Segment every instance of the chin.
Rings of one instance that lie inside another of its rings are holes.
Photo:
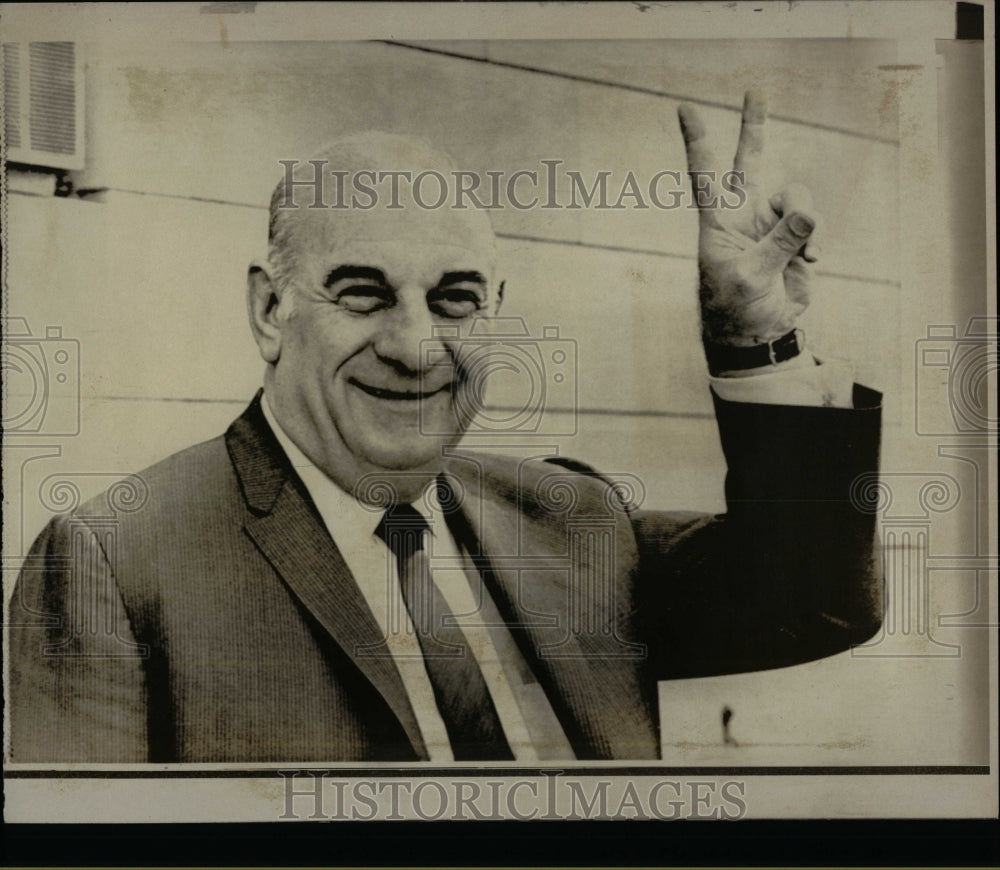
[[[433,438],[429,436],[420,436],[419,441],[411,444],[400,444],[398,439],[392,443],[367,444],[364,453],[369,463],[383,469],[395,471],[416,470],[436,470],[443,464],[444,458],[442,448],[453,443],[458,438]]]

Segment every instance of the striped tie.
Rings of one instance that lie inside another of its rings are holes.
[[[375,532],[396,557],[402,595],[418,638],[439,711],[446,727],[455,761],[496,760],[514,760],[481,671],[444,598],[432,580],[429,562],[424,546],[424,534],[429,528],[425,518],[409,504],[394,506],[385,513]]]

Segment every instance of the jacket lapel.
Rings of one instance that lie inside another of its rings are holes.
[[[358,655],[359,648],[376,648],[383,637],[359,587],[309,499],[304,487],[294,472],[264,418],[258,393],[251,405],[226,433],[226,443],[250,510],[244,529],[294,594],[382,696],[403,727],[419,759],[428,757],[410,701],[393,660],[386,656]]]
[[[489,590],[545,692],[579,758],[658,758],[655,695],[643,679],[644,649],[626,640],[632,631],[628,580],[636,564],[635,546],[624,514],[610,509],[604,497],[604,485],[551,466],[518,464],[480,457],[454,457],[448,472],[462,490],[460,521],[466,530],[457,532],[479,568]],[[569,483],[574,493],[574,502],[560,509],[558,492],[553,489],[550,500],[539,496],[540,487]]]

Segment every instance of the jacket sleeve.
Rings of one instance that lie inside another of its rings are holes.
[[[95,531],[77,517],[56,517],[40,534],[23,565],[8,609],[10,761],[17,762],[148,762],[147,713],[143,666],[149,651],[135,641],[105,548],[114,541],[113,529]]]
[[[881,423],[880,394],[856,385],[853,409],[736,403],[714,398],[727,469],[726,486],[727,513],[717,516],[639,511],[632,516],[640,556],[636,605],[656,678],[662,679],[717,675],[793,665],[840,652],[873,636],[882,622],[882,584],[874,515],[859,505],[856,490],[860,476],[877,471]]]

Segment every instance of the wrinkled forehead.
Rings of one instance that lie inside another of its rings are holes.
[[[339,249],[393,242],[414,245],[443,245],[463,249],[492,268],[495,262],[495,237],[487,214],[462,200],[463,208],[456,208],[456,166],[450,157],[422,140],[382,133],[362,133],[331,143],[314,155],[289,167],[275,192],[276,220],[284,225],[283,240],[303,252],[328,255]]]

